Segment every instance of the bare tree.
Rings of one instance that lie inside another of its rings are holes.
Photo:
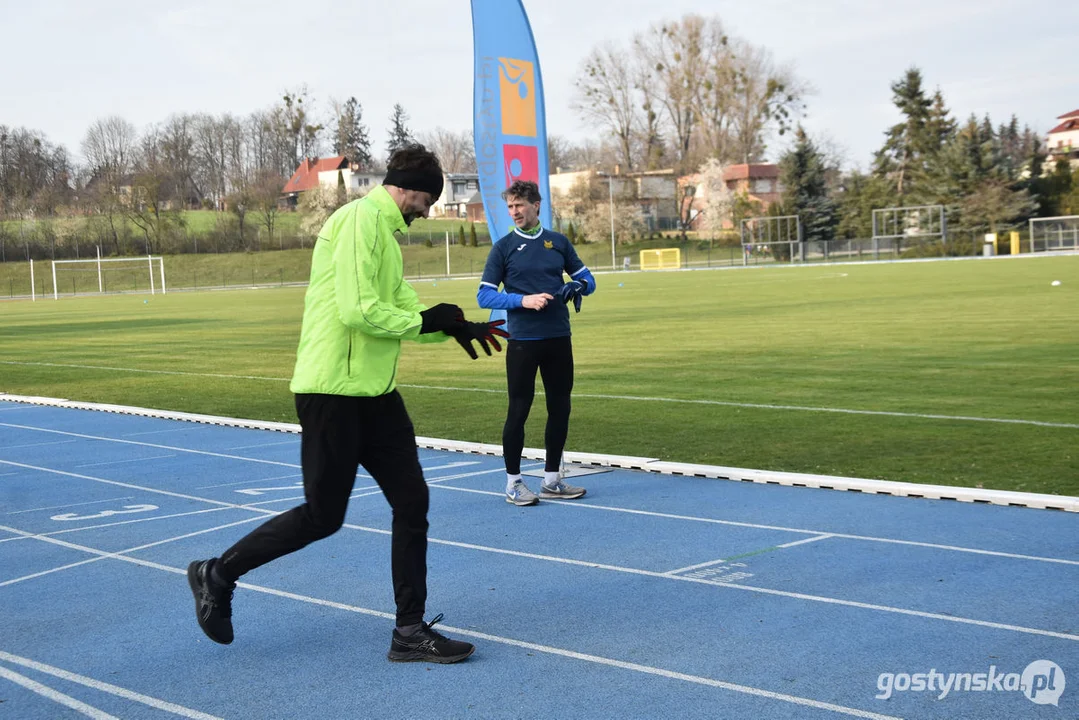
[[[782,135],[792,128],[803,107],[803,98],[807,91],[790,68],[775,65],[768,50],[738,40],[734,46],[733,118],[727,136],[727,144],[722,148],[710,148],[710,155],[719,159],[747,163],[759,161],[765,153],[767,136],[773,130]]]
[[[275,111],[276,128],[292,149],[291,168],[287,171],[291,173],[304,158],[318,156],[320,149],[320,142],[323,125],[312,122],[314,103],[308,97],[308,88],[304,85],[297,89],[285,92],[280,105],[276,106]]]
[[[279,200],[281,196],[281,191],[286,181],[282,176],[269,170],[262,170],[257,173],[254,181],[249,190],[251,208],[255,213],[257,222],[267,230],[267,242],[272,244],[276,227],[277,216],[280,209]]]
[[[175,187],[175,200],[187,206],[202,200],[202,192],[196,180],[196,170],[197,158],[195,150],[195,140],[196,117],[188,114],[173,114],[160,129],[160,141],[163,160],[171,170]]]
[[[699,15],[689,14],[678,21],[653,25],[648,32],[635,38],[634,45],[648,70],[638,81],[647,88],[648,96],[657,98],[665,113],[673,133],[678,162],[684,166],[690,163],[691,143],[698,118],[697,99],[700,94],[700,87],[706,77],[708,60],[707,42],[709,37],[722,35],[721,31],[709,30],[710,24],[718,26],[718,19],[709,21]]]
[[[130,186],[130,197],[124,207],[126,216],[142,233],[146,242],[145,252],[148,254],[163,251],[165,237],[170,229],[180,224],[180,216],[173,203],[175,192],[175,178],[165,156],[162,130],[156,126],[150,126],[140,141],[134,164],[134,172]]]
[[[556,134],[548,134],[547,142],[548,148],[548,158],[550,169],[552,173],[569,169],[573,164],[571,143],[564,137]]]
[[[617,143],[621,161],[628,171],[636,166],[633,143],[635,130],[639,121],[638,103],[634,86],[634,73],[628,52],[609,43],[592,51],[583,62],[575,85],[577,91],[571,105],[580,117],[608,131]]]
[[[111,116],[92,123],[81,145],[83,154],[94,175],[99,177],[116,189],[122,176],[130,172],[136,150],[138,138],[136,129],[132,123],[118,116]]]
[[[423,133],[419,136],[419,141],[434,153],[439,159],[444,171],[448,173],[467,173],[476,172],[476,166],[474,144],[472,131],[463,131],[457,132],[440,127],[436,127],[434,131]]]

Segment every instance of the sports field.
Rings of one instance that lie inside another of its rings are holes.
[[[576,381],[568,450],[652,457],[683,462],[1079,496],[1079,256],[1029,258],[598,275],[598,289],[573,319]],[[0,391],[257,419],[295,422],[288,387],[301,319],[303,288],[286,287],[159,295],[98,296],[0,303]],[[420,436],[499,443],[505,405],[503,356],[472,361],[453,343],[431,346],[406,344],[397,377]],[[477,319],[474,280],[415,282],[425,303],[456,302]],[[538,399],[528,426],[527,446],[542,445],[543,400]]]

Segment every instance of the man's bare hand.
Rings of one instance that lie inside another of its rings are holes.
[[[539,311],[545,308],[549,301],[553,300],[553,296],[547,293],[538,293],[540,294],[527,295],[522,298],[522,306],[526,308]]]

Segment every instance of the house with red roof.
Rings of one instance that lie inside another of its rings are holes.
[[[1074,164],[1079,162],[1079,108],[1058,117],[1059,123],[1048,132],[1046,143],[1051,162],[1061,159],[1068,160]]]
[[[335,156],[327,158],[305,158],[282,189],[282,195],[289,207],[295,208],[302,193],[320,187],[336,188],[343,181],[348,193],[360,193],[368,191],[382,182],[385,173],[364,173],[359,171],[359,166],[350,162],[346,156]]]

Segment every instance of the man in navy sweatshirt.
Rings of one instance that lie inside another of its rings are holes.
[[[536,505],[540,498],[575,499],[585,495],[585,489],[566,484],[560,473],[562,455],[567,436],[573,383],[573,361],[568,303],[572,302],[579,313],[582,298],[596,289],[596,281],[565,236],[542,227],[538,220],[541,198],[536,182],[516,181],[502,194],[516,227],[493,246],[487,259],[477,297],[480,308],[506,310],[510,335],[506,357],[509,404],[503,432],[503,453],[507,476],[506,502],[520,506]],[[545,434],[545,473],[538,497],[521,479],[520,466],[525,437],[525,424],[534,399],[537,369],[541,375],[546,399],[547,419]],[[498,292],[501,284],[506,292]]]

